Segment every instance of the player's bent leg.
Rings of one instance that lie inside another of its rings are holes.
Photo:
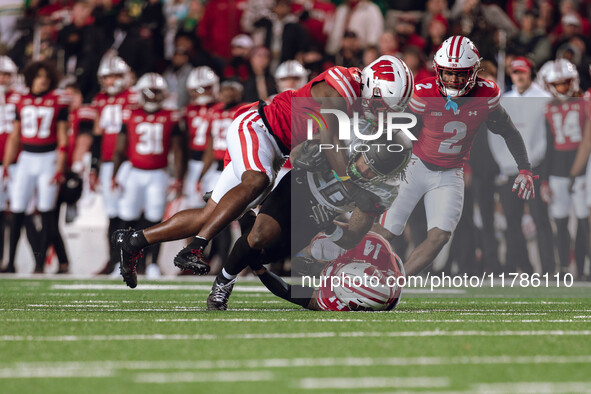
[[[452,233],[438,228],[433,228],[428,231],[426,240],[421,243],[418,247],[414,249],[404,266],[406,274],[410,276],[419,274],[421,270],[428,266],[432,262],[443,247],[449,240]]]
[[[241,183],[226,193],[219,201],[215,209],[210,218],[199,233],[200,237],[209,240],[212,238],[231,222],[241,215],[249,206],[254,201],[266,190],[271,181],[268,175],[262,172],[250,170],[243,173],[241,179]]]
[[[250,233],[242,235],[235,243],[221,272],[217,275],[207,300],[207,310],[226,310],[228,301],[238,274],[251,263],[260,259],[262,249],[271,244],[281,235],[281,226],[275,219],[265,214],[259,214]]]

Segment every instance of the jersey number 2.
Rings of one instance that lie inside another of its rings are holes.
[[[453,121],[446,124],[443,129],[443,132],[447,134],[453,134],[453,136],[441,142],[438,151],[439,153],[448,154],[457,154],[461,152],[462,146],[459,142],[466,137],[467,131],[467,127],[465,123],[458,121]]]

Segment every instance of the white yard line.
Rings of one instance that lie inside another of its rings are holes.
[[[136,383],[159,383],[163,384],[170,383],[181,383],[212,382],[222,383],[231,382],[256,382],[274,380],[274,374],[269,371],[256,371],[254,372],[221,372],[213,373],[191,372],[184,372],[137,374],[133,377]]]
[[[378,358],[363,357],[355,358],[289,358],[267,359],[225,360],[186,360],[148,361],[144,360],[130,361],[107,360],[103,361],[72,361],[62,362],[58,361],[34,362],[0,363],[0,375],[3,376],[20,371],[52,369],[65,370],[198,370],[225,369],[259,369],[292,368],[343,367],[357,366],[361,367],[374,366],[413,366],[468,365],[555,364],[583,364],[591,362],[591,355],[569,356],[537,355],[539,356],[511,356],[437,357],[400,357]]]
[[[300,380],[297,384],[299,388],[307,390],[328,389],[347,389],[345,390],[376,388],[426,388],[445,387],[449,386],[450,382],[449,378],[443,377],[411,377],[407,378],[401,377],[367,377],[351,378],[337,377],[329,378],[305,378]]]
[[[229,340],[262,339],[266,340],[279,339],[323,338],[332,337],[339,338],[402,337],[442,337],[465,336],[482,336],[486,337],[505,336],[591,336],[591,330],[551,330],[529,331],[495,331],[473,330],[454,331],[438,330],[428,331],[395,331],[381,332],[377,331],[363,332],[317,332],[273,333],[236,334],[228,335],[204,334],[175,334],[97,335],[79,336],[75,335],[53,336],[30,336],[8,335],[0,336],[0,341],[11,342],[57,342],[102,341],[154,341],[187,340],[217,340],[224,339]]]
[[[186,291],[211,291],[211,285],[197,285],[193,284],[189,285],[151,284],[142,284],[140,283],[134,291],[135,292],[142,290],[177,291],[175,290]],[[50,289],[63,290],[110,290],[129,291],[128,287],[118,284],[53,284]],[[263,286],[242,286],[238,285],[233,290],[237,292],[261,292],[265,293],[269,292],[267,288]]]
[[[513,392],[520,393],[533,393],[537,394],[544,393],[591,393],[591,381],[586,382],[522,382],[502,383],[480,384],[474,385],[473,388],[476,393],[489,393],[491,394]]]
[[[47,367],[43,368],[38,368],[0,369],[0,379],[19,379],[24,378],[28,379],[33,378],[79,378],[86,377],[90,378],[103,377],[111,377],[115,375],[115,371],[111,368],[102,368],[96,369],[92,368],[66,368]]]

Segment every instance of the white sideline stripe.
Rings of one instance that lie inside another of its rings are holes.
[[[509,392],[526,393],[574,393],[591,393],[591,381],[586,382],[521,382],[503,383],[479,384],[472,386],[477,393],[505,393]]]
[[[53,284],[50,289],[63,290],[112,290],[129,291],[129,289],[125,286],[117,284]],[[171,285],[149,284],[142,284],[140,283],[137,288],[132,291],[136,292],[142,290],[160,290],[207,291],[211,291],[211,285]],[[234,287],[233,291],[242,292],[270,292],[265,286],[239,286]]]
[[[162,318],[149,321],[154,322],[161,322],[165,323],[172,322],[286,322],[290,323],[297,322],[312,323],[316,322],[321,323],[327,322],[342,323],[358,322],[365,323],[369,322],[374,323],[385,323],[389,324],[396,323],[521,323],[586,323],[591,322],[591,320],[576,320],[568,319],[546,320],[539,319],[523,320],[507,320],[469,319],[443,319],[439,320],[435,319],[344,319],[278,319],[248,318],[175,318],[169,319]],[[102,323],[105,322],[146,322],[146,319],[74,319],[3,319],[3,321],[10,322],[96,322]]]
[[[57,361],[39,362],[19,362],[5,366],[1,365],[0,374],[5,375],[17,373],[20,371],[54,369],[61,370],[189,370],[218,369],[244,369],[313,367],[382,366],[483,365],[538,364],[582,364],[591,362],[591,355],[567,356],[539,355],[541,356],[497,356],[427,357],[371,358],[367,357],[357,358],[290,358],[268,359],[224,360],[187,360],[147,361],[143,360],[129,361],[110,360],[100,361],[75,361],[61,362]]]
[[[189,372],[183,372],[148,374],[144,373],[135,375],[134,380],[137,383],[182,383],[205,382],[216,382],[220,383],[229,382],[251,382],[268,381],[274,379],[274,374],[269,371],[261,371],[257,372],[221,372],[211,373]]]
[[[43,308],[54,308],[58,307],[65,308],[110,308],[117,307],[119,302],[116,301],[111,304],[82,304],[84,303],[76,304],[60,304],[59,302],[55,304],[30,304],[26,307]],[[274,304],[283,303],[283,301],[275,300],[269,300],[265,301],[255,301],[258,303],[270,304]],[[232,301],[232,303],[241,304],[252,304],[252,301]],[[202,300],[198,301],[190,301],[186,303],[201,304],[206,303],[206,300]],[[191,308],[184,306],[180,306],[178,307],[172,307],[175,308]],[[123,301],[122,303],[129,303],[131,304],[136,302],[131,301],[127,302]],[[141,304],[145,302],[139,301],[136,303]],[[157,302],[151,302],[149,301],[145,303],[159,303]],[[177,302],[180,304],[184,304],[184,302]]]
[[[22,336],[8,335],[0,336],[0,341],[13,342],[31,341],[50,342],[103,341],[170,340],[211,340],[228,339],[232,340],[245,339],[288,339],[311,338],[341,337],[345,338],[380,337],[439,337],[462,336],[591,336],[591,330],[551,330],[529,331],[483,331],[479,330],[455,331],[433,330],[429,331],[359,332],[309,332],[266,334],[250,334],[228,335],[204,334],[180,334],[118,335],[100,335],[78,336],[74,335],[56,336]]]
[[[401,387],[410,388],[426,388],[445,387],[449,386],[450,382],[449,378],[443,377],[431,378],[433,377],[412,377],[408,378],[398,377],[374,377],[348,378],[336,377],[334,378],[305,378],[300,380],[298,386],[303,389],[309,390],[326,389],[345,389],[349,390],[353,389],[374,388],[397,388]]]

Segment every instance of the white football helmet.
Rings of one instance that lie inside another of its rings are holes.
[[[353,260],[352,262],[345,264],[336,270],[333,275],[339,278],[340,285],[334,287],[334,293],[337,298],[352,310],[359,311],[376,311],[388,309],[394,301],[394,289],[388,285],[386,277],[383,273],[370,263],[357,260]]]
[[[277,68],[274,75],[279,93],[289,90],[296,90],[302,87],[307,83],[309,72],[305,69],[301,63],[295,60],[289,60],[280,64]],[[285,78],[293,78],[297,80],[296,86],[290,86],[290,81],[286,81]]]
[[[7,56],[0,56],[0,72],[3,73],[10,74],[10,76],[6,82],[7,83],[0,83],[0,90],[4,91],[8,89],[15,81],[18,70],[17,66],[12,60],[12,59]]]
[[[545,72],[544,78],[546,83],[547,88],[554,97],[561,99],[572,97],[579,89],[579,74],[576,68],[572,63],[565,59],[556,59],[552,64]],[[569,90],[565,93],[560,93],[556,90],[555,83],[564,83],[566,81],[569,85]]]
[[[365,118],[373,122],[377,117],[376,113],[380,111],[392,111],[399,112],[403,111],[412,96],[414,85],[414,78],[412,73],[404,62],[400,59],[396,57],[388,55],[384,55],[375,60],[363,69],[361,75],[361,92],[362,104]]]
[[[198,105],[206,105],[216,100],[220,89],[219,78],[211,68],[206,66],[201,66],[192,70],[187,79],[187,90],[193,102]],[[211,94],[207,94],[205,89],[211,87]]]
[[[463,36],[452,36],[444,41],[435,54],[433,61],[433,66],[436,73],[436,82],[441,92],[444,96],[457,97],[465,95],[474,87],[479,69],[481,60],[478,50],[471,40]],[[442,71],[445,71],[465,73],[465,81],[456,83],[443,81]]]
[[[102,58],[97,74],[98,79],[101,86],[106,93],[112,96],[121,92],[127,88],[131,84],[130,68],[123,59],[117,56],[111,56],[113,55]],[[108,76],[115,76],[117,77],[112,86],[106,86],[104,79]]]
[[[139,94],[139,104],[148,112],[155,112],[162,108],[164,102],[168,94],[168,87],[164,78],[160,75],[156,73],[146,73],[136,82],[135,89]]]
[[[554,61],[550,60],[543,64],[541,68],[538,70],[536,78],[536,82],[542,87],[547,90],[549,90],[547,83],[547,77],[549,73],[553,66]]]

